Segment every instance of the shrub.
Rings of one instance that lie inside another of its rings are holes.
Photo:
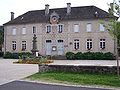
[[[0,57],[3,57],[4,53],[5,52],[0,52]]]
[[[7,59],[11,58],[12,60],[13,56],[12,53],[8,52],[7,51],[4,55],[4,58]]]
[[[104,60],[104,54],[101,52],[95,52],[94,58],[97,60]]]
[[[106,59],[111,60],[115,59],[113,54],[109,52],[105,53],[104,52],[104,57],[105,61]]]
[[[16,53],[5,52],[7,53],[4,54],[4,58],[9,59],[19,59],[19,57],[23,58],[23,56],[28,57],[30,57],[32,54],[29,52]]]
[[[70,60],[75,60],[73,59],[82,60],[114,60],[115,58],[113,54],[109,52],[105,53],[99,52],[86,52],[84,53],[78,52],[75,54],[72,52],[67,52],[66,54],[66,58]]]
[[[67,52],[66,54],[66,58],[70,60],[74,60],[75,58],[75,54],[72,52]]]
[[[83,59],[90,60],[94,60],[95,58],[94,57],[94,53],[92,52],[85,52],[84,54],[83,52],[83,57],[84,55]]]
[[[19,53],[12,53],[12,59],[19,59]]]
[[[83,54],[81,52],[77,52],[75,55],[75,59],[79,60],[83,59]]]
[[[24,57],[29,57],[33,54],[29,52],[21,52],[20,54],[19,52],[19,57],[23,58]]]

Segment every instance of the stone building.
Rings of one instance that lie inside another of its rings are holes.
[[[95,6],[87,6],[75,7],[71,7],[71,3],[67,3],[67,7],[63,8],[49,9],[49,4],[45,5],[45,9],[43,10],[39,10],[29,11],[22,15],[21,15],[14,19],[14,14],[12,11],[11,16],[11,21],[8,22],[4,24],[4,52],[31,52],[32,48],[32,39],[35,33],[37,37],[37,46],[40,54],[43,55],[65,55],[65,53],[70,51],[73,52],[89,52],[87,51],[94,52],[110,52],[114,53],[114,41],[107,31],[106,30],[104,26],[105,23],[108,23],[110,17],[108,13],[105,11]],[[103,23],[100,22],[102,21]]]

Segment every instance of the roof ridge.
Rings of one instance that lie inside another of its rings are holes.
[[[83,8],[88,7],[97,7],[93,5],[89,5],[87,6],[75,6],[70,8],[82,8],[85,7]],[[63,7],[61,8],[51,8],[48,10],[54,10],[63,9],[67,9],[67,7]],[[45,11],[45,9],[40,9],[42,10],[31,10],[27,12],[38,11]]]

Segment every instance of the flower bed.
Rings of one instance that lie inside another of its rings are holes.
[[[53,63],[53,60],[49,60],[46,58],[41,57],[43,58],[39,57],[30,58],[29,57],[24,59],[20,59],[17,61],[12,63],[25,64],[46,64],[46,65],[50,63]]]

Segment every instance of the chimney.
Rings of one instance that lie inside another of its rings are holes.
[[[14,18],[14,12],[11,12],[11,20],[15,19]]]
[[[67,3],[67,14],[69,15],[71,12],[71,3]]]
[[[49,13],[49,4],[46,4],[45,7],[45,15],[48,15]]]

